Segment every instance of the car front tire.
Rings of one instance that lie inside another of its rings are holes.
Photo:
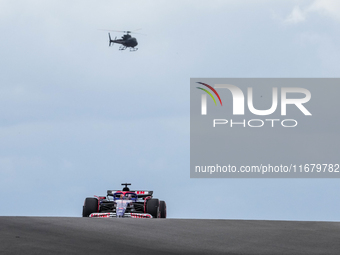
[[[146,209],[147,213],[151,214],[153,218],[158,218],[159,216],[159,206],[160,204],[159,199],[149,199],[147,202]]]
[[[98,199],[96,198],[86,198],[84,203],[82,216],[85,217],[90,217],[88,216],[92,213],[98,212]]]

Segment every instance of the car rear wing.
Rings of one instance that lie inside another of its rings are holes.
[[[153,195],[153,191],[141,190],[138,190],[134,191],[128,191],[131,192],[136,193],[139,198],[141,198],[151,196]],[[107,195],[109,196],[113,196],[113,194],[120,191],[121,193],[122,191],[120,190],[107,190]]]

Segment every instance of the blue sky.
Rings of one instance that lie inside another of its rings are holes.
[[[336,1],[107,1],[13,1],[1,0],[0,5],[0,51],[1,57],[0,100],[0,189],[1,215],[76,216],[80,216],[84,198],[93,195],[104,195],[107,189],[118,189],[121,182],[132,182],[133,188],[154,190],[154,194],[167,202],[169,217],[186,218],[258,219],[279,220],[340,220],[338,199],[339,179],[189,179],[189,82],[191,77],[338,77],[340,53],[338,28],[340,20],[340,4]],[[138,29],[147,36],[138,35],[138,52],[118,51],[118,46],[108,47],[107,33],[97,29],[132,30]],[[212,198],[216,203],[216,213],[204,206],[204,201]]]

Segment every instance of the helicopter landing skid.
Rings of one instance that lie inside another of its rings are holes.
[[[121,46],[120,45],[119,50],[123,51],[121,50],[125,50],[128,48],[125,46]],[[130,48],[130,52],[136,51],[139,49],[137,48]]]

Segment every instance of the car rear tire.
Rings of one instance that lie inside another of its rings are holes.
[[[159,199],[149,199],[147,202],[146,209],[147,213],[151,214],[153,218],[158,218],[159,214],[159,203],[160,205]]]
[[[90,217],[88,216],[92,213],[98,212],[98,199],[96,198],[86,198],[84,203],[82,216],[85,217]]]
[[[160,211],[160,218],[166,218],[166,205],[165,201],[160,201],[160,207],[159,205],[160,209],[159,209]]]

